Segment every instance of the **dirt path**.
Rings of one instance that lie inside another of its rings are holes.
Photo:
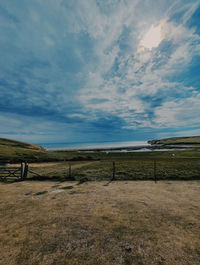
[[[29,163],[29,166],[34,167],[44,167],[53,166],[58,164],[58,162],[47,162],[43,163]],[[10,164],[7,166],[11,167],[20,166],[20,164]]]
[[[63,162],[45,162],[43,163],[29,163],[29,165],[32,169],[33,168],[48,167],[55,166],[61,163],[63,164]],[[80,164],[72,164],[73,166],[73,168],[80,168],[80,167],[89,165],[97,161],[94,161],[90,162],[79,162],[81,163],[77,162],[78,163]],[[10,164],[7,166],[12,167],[16,167],[21,165],[19,164]],[[67,161],[66,164],[67,166]]]
[[[90,165],[96,162],[97,161],[91,161],[93,162],[89,162],[81,164],[75,165],[77,164],[74,165],[73,163],[73,169],[77,168],[81,168],[81,167]]]

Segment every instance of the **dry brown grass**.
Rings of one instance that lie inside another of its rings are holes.
[[[176,182],[160,182],[156,184],[150,181],[140,182],[127,181],[113,182],[108,185],[104,182],[87,182],[78,186],[76,182],[25,181],[11,184],[0,183],[0,265],[34,265],[38,264],[45,265],[58,265],[62,264],[77,265],[122,265],[136,264],[151,265],[162,264],[177,265],[200,264],[200,181]]]
[[[29,165],[31,168],[35,168],[46,167],[44,168],[48,167],[52,167],[55,166],[59,164],[58,162],[44,162],[40,163],[29,163]],[[9,164],[8,167],[13,167],[22,165],[18,163],[16,164]]]

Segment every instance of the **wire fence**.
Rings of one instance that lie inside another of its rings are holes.
[[[26,179],[51,180],[55,179],[60,180],[76,180],[80,181],[81,179],[94,180],[106,180],[110,181],[119,180],[151,180],[156,182],[163,180],[200,180],[200,159],[196,158],[181,158],[179,159],[147,159],[111,160],[89,161],[64,162],[46,163],[34,167],[30,164],[26,163],[26,176],[19,179],[23,180]],[[12,168],[4,167],[4,170],[11,170]],[[10,177],[9,173],[7,177]]]
[[[86,177],[90,180],[152,180],[156,182],[160,180],[196,180],[200,179],[200,159],[180,159],[162,160],[154,159],[152,160],[140,160],[118,161],[100,161],[92,163],[91,164],[76,168],[76,166],[70,165],[69,167],[70,169],[66,177],[73,177],[76,179],[84,178]]]

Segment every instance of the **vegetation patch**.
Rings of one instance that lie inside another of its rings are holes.
[[[32,194],[32,191],[25,193],[26,196],[28,196]]]
[[[66,189],[73,189],[73,186],[63,186],[65,187],[61,187],[61,189],[65,190]]]
[[[32,195],[37,196],[42,195],[48,193],[48,191],[40,191],[42,192],[37,192],[34,194]]]
[[[82,178],[81,178],[78,183],[79,185],[89,181],[90,180],[86,177]]]

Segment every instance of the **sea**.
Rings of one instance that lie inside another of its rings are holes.
[[[125,147],[143,146],[150,145],[146,142],[148,141],[125,141],[121,142],[88,142],[90,143],[83,142],[79,142],[57,143],[38,143],[38,145],[40,145],[49,150],[56,150],[75,149],[87,149],[92,148],[90,149],[97,148],[113,148],[120,147],[118,148]]]

